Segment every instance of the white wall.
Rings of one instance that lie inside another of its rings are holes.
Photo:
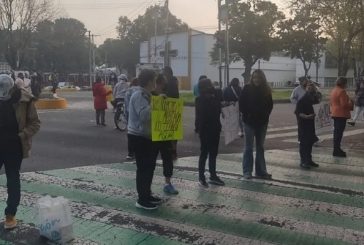
[[[213,35],[205,34],[196,34],[191,37],[191,82],[192,88],[197,82],[200,75],[205,75],[213,81],[218,81],[218,68],[212,65],[210,65],[211,61],[210,55],[209,53],[212,49],[215,42]]]

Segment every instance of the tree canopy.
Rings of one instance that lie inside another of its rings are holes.
[[[302,62],[305,73],[306,77],[311,67],[312,62],[315,62],[317,64],[320,57],[321,52],[326,41],[326,39],[322,37],[322,31],[320,30],[319,19],[313,15],[313,12],[310,6],[302,6],[298,9],[295,9],[294,13],[294,17],[283,21],[278,25],[279,29],[278,33],[280,37],[280,42],[282,49],[288,53],[292,58],[297,58]]]
[[[243,60],[245,66],[244,79],[247,82],[250,78],[251,70],[253,65],[260,59],[269,60],[272,52],[278,49],[275,33],[276,34],[275,27],[279,20],[283,20],[284,16],[282,12],[278,11],[278,7],[274,3],[267,1],[262,1],[258,0],[254,1],[231,0],[229,6],[229,34],[230,52],[232,55],[230,60],[233,61]],[[213,52],[211,54],[212,59],[216,61],[217,56],[216,52],[219,47],[216,44]],[[221,36],[221,33],[215,32],[215,38]]]
[[[334,45],[330,45],[328,50],[333,56],[337,58],[338,64],[338,76],[346,76],[347,73],[350,67],[350,60],[352,56],[353,43],[360,33],[364,32],[364,2],[361,0],[342,0],[338,1],[326,0],[291,0],[292,8],[300,8],[303,6],[309,6],[316,14],[320,19],[320,23],[322,26],[324,33],[331,41],[335,43]],[[330,49],[330,47],[335,47],[335,49]]]

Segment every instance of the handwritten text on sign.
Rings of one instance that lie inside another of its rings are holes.
[[[183,138],[182,116],[183,112],[183,103],[182,99],[164,98],[160,96],[153,96],[152,99],[152,141],[156,141],[179,140]]]

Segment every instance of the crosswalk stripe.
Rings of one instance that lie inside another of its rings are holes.
[[[21,174],[23,195],[18,217],[27,225],[34,219],[32,209],[37,198],[45,194],[64,196],[70,200],[75,219],[76,237],[82,241],[96,242],[98,244],[120,244],[121,240],[133,244],[268,244],[364,244],[364,202],[363,183],[364,169],[359,157],[341,160],[337,163],[330,163],[328,155],[318,155],[319,170],[310,172],[298,170],[294,164],[298,158],[298,152],[278,151],[267,151],[266,159],[274,177],[273,181],[255,180],[239,180],[241,171],[241,154],[224,154],[218,157],[217,167],[227,186],[222,187],[199,188],[197,184],[197,156],[179,159],[174,172],[173,182],[180,192],[177,196],[164,196],[162,189],[164,182],[163,171],[159,164],[156,169],[152,189],[158,194],[163,196],[164,203],[157,211],[147,212],[136,209],[134,205],[136,199],[135,180],[136,165],[131,163],[120,163],[27,173]],[[0,174],[0,200],[6,200],[6,177]],[[358,174],[348,178],[351,172],[344,166],[349,163]],[[5,202],[0,202],[0,209],[5,207]],[[0,231],[0,239],[4,239],[5,234]]]
[[[344,131],[344,137],[347,137],[362,134],[364,133],[364,129],[357,129],[353,130],[350,130]],[[319,137],[321,141],[326,140],[333,139],[333,133],[331,133],[329,134],[319,135]],[[293,143],[297,142],[297,139],[287,139],[282,141],[287,142]]]
[[[236,222],[231,223],[231,225],[227,222],[227,218],[229,218],[228,213],[236,214],[240,211],[234,210],[226,212],[225,213],[224,217],[218,217],[220,216],[215,214],[221,212],[220,209],[225,207],[218,204],[214,204],[202,205],[198,203],[191,207],[193,211],[188,210],[188,219],[183,220],[186,222],[191,222],[207,228],[217,228],[222,229],[225,233],[229,233],[230,229],[234,227],[239,228],[239,233],[232,231],[232,233],[237,235],[242,234],[249,237],[251,237],[255,235],[246,232],[240,231],[240,228],[254,226],[258,228],[263,225],[264,226],[269,226],[264,228],[266,231],[271,230],[272,233],[276,229],[268,228],[270,226],[278,224],[281,230],[286,229],[286,233],[291,234],[296,230],[293,227],[293,223],[297,227],[297,231],[300,231],[299,222],[295,221],[290,221],[286,218],[281,219],[268,216],[259,216],[258,223],[251,223],[246,215],[241,218],[241,222],[237,223]],[[166,209],[171,209],[179,212],[183,216],[182,214],[185,213],[186,205],[192,205],[193,201],[189,201],[186,203],[179,201],[176,202],[174,207],[174,202],[172,198],[172,200],[167,202],[166,205],[163,205],[158,214],[147,214],[147,216],[158,217],[166,218],[174,220],[170,215]],[[345,237],[350,240],[355,239],[362,239],[364,235],[359,232],[354,230],[346,229],[347,235],[346,233]],[[132,211],[136,211],[133,209],[131,210],[129,205],[124,205],[125,201],[121,203],[122,198],[111,198],[117,200],[117,202],[111,206],[114,207],[120,207],[127,210]],[[209,223],[201,222],[207,218],[208,220],[213,219],[217,219],[216,222],[223,221],[227,229],[221,227],[217,227]],[[334,234],[332,237],[325,238],[328,244],[330,244],[329,241],[337,243],[339,240],[330,240],[335,238]],[[108,193],[108,191],[104,189],[103,195],[112,196],[113,193]],[[305,233],[305,235],[301,234],[300,236],[304,236],[310,239],[310,234]],[[301,214],[303,219],[305,215],[307,216],[309,212],[305,212]],[[307,224],[304,223],[300,224],[304,227],[311,226]],[[90,192],[90,194],[94,196],[93,191],[89,189],[86,190]],[[48,181],[46,181],[42,184],[49,186]],[[282,233],[281,237],[278,241],[281,239],[286,239]],[[72,189],[70,189],[64,193],[72,192]],[[318,218],[320,217],[317,214],[313,217]],[[321,227],[322,231],[328,227]],[[359,223],[353,227],[358,227]],[[276,223],[280,220],[282,223]],[[79,196],[80,200],[84,200]],[[287,222],[287,226],[283,225]],[[319,227],[319,224],[314,226]],[[337,234],[342,234],[344,233],[334,233]],[[221,199],[218,203],[221,203]],[[275,209],[279,209],[277,206]],[[342,216],[340,220],[343,220]],[[340,228],[337,228],[339,232]],[[223,244],[222,242],[217,244]],[[51,178],[47,177],[49,181],[49,179]],[[167,211],[167,213],[163,212]],[[202,217],[201,212],[203,215]],[[262,229],[263,227],[259,228]]]

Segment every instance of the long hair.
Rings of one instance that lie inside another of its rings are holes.
[[[265,75],[263,71],[259,69],[257,69],[252,73],[250,81],[250,84],[253,84],[253,77],[256,76],[259,78],[260,82],[258,86],[258,88],[262,91],[264,95],[270,95],[272,92],[271,88],[268,83]]]

